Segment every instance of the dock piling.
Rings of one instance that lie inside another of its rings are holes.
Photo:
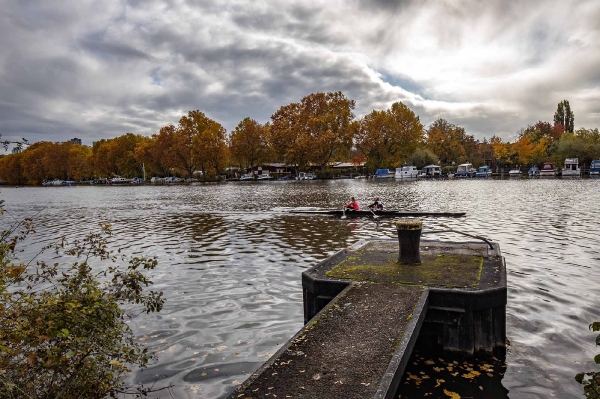
[[[396,222],[399,245],[399,255],[398,262],[402,264],[416,264],[421,263],[420,252],[420,241],[422,229],[422,222],[417,219],[402,219]]]

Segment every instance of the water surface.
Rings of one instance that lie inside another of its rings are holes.
[[[587,179],[462,180],[401,182],[331,181],[236,183],[182,186],[2,188],[1,195],[10,214],[1,221],[34,215],[37,232],[20,255],[25,260],[34,255],[38,248],[63,235],[74,239],[96,229],[99,221],[113,224],[113,245],[132,255],[156,256],[160,264],[153,274],[156,289],[163,290],[168,301],[160,314],[138,315],[130,323],[140,340],[159,352],[159,362],[133,377],[136,382],[150,383],[157,380],[157,386],[174,385],[171,391],[174,398],[223,398],[274,353],[303,325],[301,272],[340,249],[363,238],[394,237],[393,219],[352,219],[288,214],[289,209],[301,207],[338,208],[353,195],[363,206],[378,194],[388,209],[468,212],[463,219],[424,219],[424,229],[439,229],[442,223],[462,231],[486,236],[499,243],[507,264],[508,280],[507,333],[510,341],[506,373],[502,382],[510,398],[581,398],[581,387],[573,380],[576,372],[594,370],[594,334],[587,330],[588,323],[600,319],[598,226],[600,181]],[[465,237],[446,234],[434,238],[461,240]]]

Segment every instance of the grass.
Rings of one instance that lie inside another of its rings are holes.
[[[421,255],[422,263],[409,265],[404,265],[397,262],[397,254],[391,254],[385,258],[377,257],[370,257],[368,252],[357,256],[350,257],[326,272],[329,277],[362,281],[397,283],[407,285],[416,285],[454,287],[477,287],[481,276],[483,261],[482,256],[444,254],[434,255]]]

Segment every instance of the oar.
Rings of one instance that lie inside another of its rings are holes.
[[[346,217],[345,213],[346,209],[346,207],[343,207],[343,217],[342,215],[341,219],[345,219]]]
[[[369,209],[373,215],[373,218],[376,219],[379,217],[379,216],[375,214],[372,208],[369,208]]]

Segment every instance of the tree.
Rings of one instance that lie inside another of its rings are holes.
[[[267,128],[251,118],[247,117],[240,122],[230,135],[229,142],[231,155],[234,161],[242,167],[251,168],[260,164],[266,160],[268,152]]]
[[[164,128],[172,133],[173,142],[169,149],[168,157],[172,160],[173,164],[187,173],[189,178],[192,178],[194,172],[200,168],[205,176],[207,166],[211,166],[218,169],[227,156],[225,130],[221,125],[209,118],[203,113],[198,110],[194,111],[189,111],[187,116],[181,117],[177,128],[171,126]]]
[[[215,177],[219,176],[222,169],[228,160],[229,156],[229,149],[226,143],[226,131],[224,127],[215,121],[210,120],[207,127],[195,141],[196,147],[201,164],[210,166],[214,171]],[[207,176],[203,167],[203,176]]]
[[[347,159],[352,143],[353,130],[352,125],[354,101],[347,98],[340,92],[329,92],[327,93],[314,93],[301,99],[301,103],[293,103],[281,107],[271,118],[272,123],[269,136],[269,143],[273,150],[275,156],[289,164],[293,164],[300,168],[305,168],[310,162],[320,165],[322,169],[334,158]]]
[[[428,165],[435,164],[438,162],[437,156],[431,151],[425,148],[418,148],[407,160],[407,164],[413,165],[420,169]]]
[[[308,165],[311,154],[310,141],[306,134],[301,123],[301,104],[297,103],[293,103],[280,107],[271,117],[272,125],[268,137],[270,146],[274,152],[274,156],[280,160],[292,165],[296,165],[297,173],[300,168],[304,168]]]
[[[500,137],[493,136],[490,140],[493,150],[493,155],[497,162],[499,166],[504,167],[510,162],[511,148],[511,144],[503,141]]]
[[[151,174],[157,174],[161,176],[166,176],[170,174],[171,169],[176,167],[175,157],[175,152],[172,147],[175,145],[175,134],[176,130],[174,125],[169,125],[161,128],[158,134],[154,134],[151,138],[147,138],[137,145],[134,156],[137,162],[145,165],[147,171]]]
[[[574,115],[571,110],[570,105],[568,100],[564,100],[558,103],[557,110],[554,115],[554,126],[560,125],[564,126],[565,132],[574,132]]]
[[[301,102],[301,122],[309,139],[312,155],[310,159],[313,163],[320,165],[323,172],[328,163],[334,158],[346,160],[349,155],[352,144],[353,132],[351,128],[351,123],[354,116],[352,112],[355,106],[355,101],[347,98],[340,92],[330,92],[312,94],[303,98]]]
[[[427,130],[425,143],[427,148],[434,152],[439,158],[442,164],[448,164],[452,162],[459,162],[465,159],[467,154],[462,142],[471,141],[472,137],[466,138],[466,134],[464,129],[448,122],[444,119],[438,119],[431,124]]]
[[[413,153],[423,138],[423,127],[418,117],[403,102],[393,103],[389,110],[383,111],[373,111],[362,118],[357,130],[355,144],[357,148],[367,159],[367,167],[374,168],[398,166]]]
[[[109,225],[102,225],[102,233],[94,233],[70,243],[64,238],[55,246],[55,251],[76,257],[72,265],[49,264],[43,261],[20,262],[16,255],[16,246],[27,238],[33,231],[33,222],[28,219],[12,225],[10,229],[0,234],[0,345],[0,398],[106,398],[128,393],[144,396],[152,390],[142,386],[135,388],[126,387],[124,378],[132,364],[144,368],[153,356],[137,343],[127,323],[129,315],[123,306],[134,306],[130,311],[160,312],[164,302],[161,292],[144,293],[144,288],[153,283],[143,272],[156,268],[156,259],[119,257],[106,246],[110,230]],[[102,269],[94,271],[88,262],[94,257],[109,263]],[[126,260],[127,266],[117,265],[118,260]],[[4,213],[3,201],[0,201],[0,213]]]

